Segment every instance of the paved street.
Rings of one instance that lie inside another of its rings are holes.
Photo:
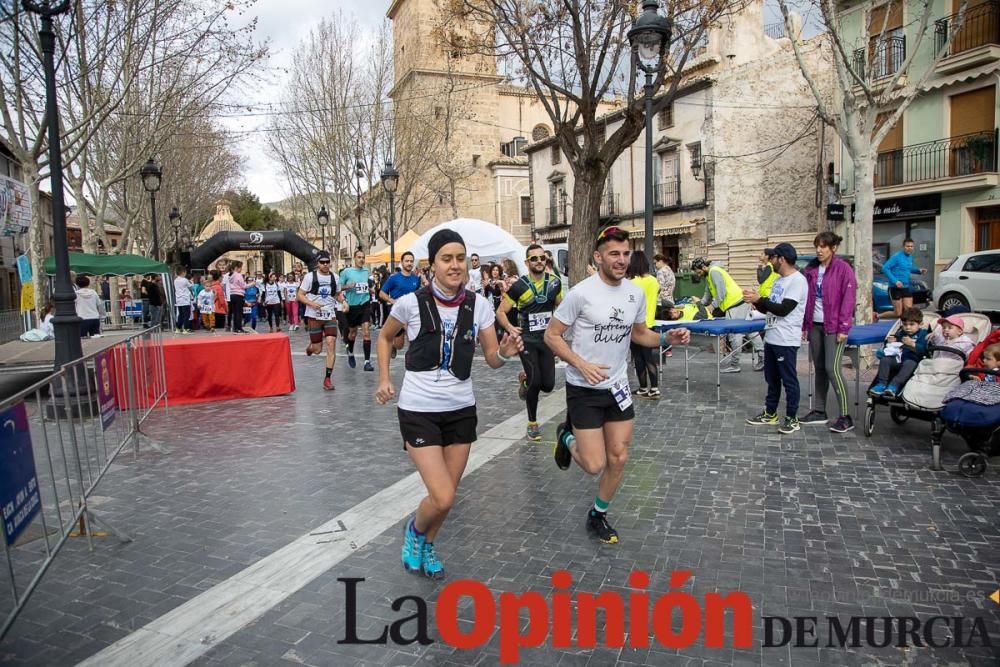
[[[627,592],[630,571],[648,571],[650,600],[670,591],[669,572],[684,568],[694,573],[682,588],[702,603],[705,593],[743,591],[753,600],[754,648],[733,650],[730,631],[724,648],[705,648],[704,633],[690,648],[627,648],[553,649],[551,634],[540,647],[520,650],[521,664],[572,665],[998,665],[1000,648],[827,648],[826,617],[872,616],[965,618],[965,636],[979,617],[994,644],[1000,647],[1000,607],[987,598],[999,587],[1000,489],[997,470],[978,480],[929,471],[929,426],[919,422],[896,427],[883,413],[871,440],[858,431],[841,436],[813,426],[791,436],[745,425],[743,418],[762,407],[763,378],[748,371],[723,378],[723,401],[715,403],[714,373],[705,354],[692,365],[692,393],[683,394],[683,356],[667,360],[664,400],[637,404],[636,434],[623,485],[608,514],[622,543],[607,547],[589,539],[582,526],[597,485],[576,467],[561,473],[551,460],[551,442],[564,405],[561,392],[542,402],[546,442],[524,442],[522,405],[514,392],[515,367],[492,372],[480,361],[475,368],[481,439],[437,547],[449,577],[438,583],[404,573],[399,564],[402,524],[420,491],[399,441],[394,408],[373,403],[376,374],[353,370],[339,357],[333,394],[320,391],[322,361],[301,356],[303,336],[293,333],[298,390],[290,397],[178,407],[152,418],[147,431],[171,452],[122,456],[102,484],[94,507],[136,539],[126,546],[102,537],[91,554],[79,538],[69,543],[0,649],[0,663],[66,666],[93,657],[89,664],[308,665],[498,664],[501,640],[495,631],[481,647],[459,651],[439,640],[433,603],[448,581],[478,579],[494,593],[553,592],[552,573],[563,568],[571,573],[573,593]],[[394,612],[393,599],[418,595],[428,602],[430,644],[340,645],[348,622],[344,578],[364,578],[357,588],[357,634],[370,640],[386,626],[413,613],[412,601]],[[820,617],[818,648],[763,648],[762,616]],[[467,599],[458,610],[463,633],[472,630],[473,608]],[[946,465],[965,449],[960,440],[947,435]],[[942,643],[950,634],[943,623],[932,634]],[[603,642],[604,613],[598,614],[598,646]],[[232,369],[253,381],[254,368]],[[215,611],[222,598],[235,601]]]

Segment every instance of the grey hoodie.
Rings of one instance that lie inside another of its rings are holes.
[[[97,293],[92,289],[88,287],[77,290],[75,303],[77,315],[83,320],[103,319],[105,315],[105,307],[103,301]]]

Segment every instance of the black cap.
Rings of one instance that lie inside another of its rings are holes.
[[[437,252],[445,245],[456,242],[465,247],[464,241],[458,233],[450,229],[442,229],[433,234],[428,243],[428,249],[429,261],[433,263]]]
[[[794,247],[788,243],[780,243],[775,246],[776,247],[765,249],[765,253],[769,256],[779,256],[784,258],[791,263],[795,263],[797,259],[797,253]]]

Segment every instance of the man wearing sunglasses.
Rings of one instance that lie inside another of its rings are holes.
[[[537,409],[540,392],[552,392],[555,382],[555,359],[551,351],[544,341],[544,335],[555,309],[563,299],[563,287],[558,277],[546,270],[547,260],[541,245],[533,244],[526,249],[528,273],[517,280],[509,287],[496,313],[496,318],[503,330],[521,337],[525,346],[520,356],[526,376],[524,383],[528,418],[527,438],[534,441],[541,440],[541,428],[537,421]],[[512,325],[507,315],[516,308],[518,325]]]
[[[554,456],[558,468],[566,470],[573,460],[589,474],[600,477],[595,502],[587,517],[586,528],[603,543],[618,544],[618,535],[607,520],[608,507],[622,479],[633,429],[634,414],[627,370],[627,358],[630,342],[652,348],[687,344],[691,334],[685,329],[674,329],[661,335],[646,327],[645,292],[625,278],[631,254],[626,231],[612,225],[597,236],[593,254],[598,271],[572,288],[556,310],[543,338],[549,349],[569,364],[566,373],[567,418],[558,428]],[[572,328],[571,344],[562,337]]]
[[[333,390],[332,373],[334,367],[337,329],[335,302],[339,301],[347,309],[347,304],[341,291],[336,275],[331,272],[331,261],[329,253],[322,251],[317,257],[317,270],[305,274],[297,291],[297,300],[305,305],[305,317],[310,343],[306,350],[307,356],[320,353],[325,343],[326,353],[326,367],[323,387],[327,390]]]

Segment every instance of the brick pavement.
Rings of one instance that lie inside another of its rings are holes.
[[[894,425],[884,418],[870,441],[858,432],[840,436],[814,426],[790,437],[744,425],[741,418],[760,408],[762,378],[749,372],[723,378],[723,405],[717,405],[706,361],[697,361],[691,395],[672,390],[659,403],[639,402],[632,458],[610,515],[623,540],[619,547],[597,545],[583,531],[583,519],[596,485],[576,468],[560,473],[551,461],[550,443],[519,442],[464,480],[456,506],[437,544],[451,579],[477,578],[495,592],[551,591],[551,572],[567,568],[578,592],[623,591],[633,568],[651,572],[651,596],[667,592],[667,572],[685,567],[695,573],[685,588],[700,599],[707,591],[744,591],[753,598],[755,623],[761,615],[981,616],[996,643],[1000,643],[997,606],[983,596],[997,589],[999,489],[994,471],[978,481],[928,470],[927,424]],[[322,377],[321,361],[295,357],[298,390],[292,397],[176,408],[149,429],[172,453],[123,457],[101,487],[97,508],[136,538],[129,546],[99,539],[92,555],[76,540],[60,557],[0,650],[0,662],[15,664],[71,664],[120,639],[412,472],[399,446],[393,408],[373,405],[375,374],[353,371],[339,358],[334,395],[312,390]],[[355,646],[336,643],[345,636],[344,587],[337,578],[366,577],[359,593],[359,635],[368,637],[403,614],[389,608],[394,597],[419,594],[432,604],[444,584],[405,574],[398,564],[401,522],[207,652],[196,665],[496,664],[500,656],[498,635],[476,651],[455,651],[439,641],[429,646]],[[995,649],[666,649],[654,643],[651,649],[532,649],[521,652],[522,664],[787,665],[997,665]],[[481,432],[519,411],[509,369],[477,375]],[[667,379],[682,377],[677,357],[668,362]],[[950,463],[963,446],[949,435]]]

